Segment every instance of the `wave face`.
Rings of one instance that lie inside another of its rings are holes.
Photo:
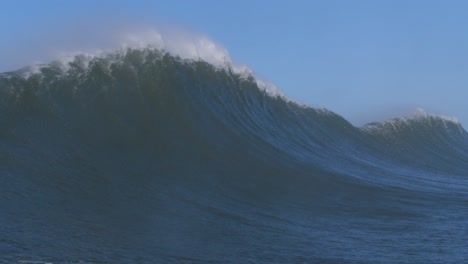
[[[258,87],[254,76],[237,74],[229,67],[216,67],[206,62],[183,59],[157,49],[134,49],[93,57],[78,55],[69,64],[56,62],[37,66],[35,72],[27,69],[2,74],[0,78],[0,254],[5,261],[13,263],[166,263],[248,263],[461,263],[468,258],[467,249],[468,134],[459,123],[435,116],[424,115],[355,127],[341,117],[327,110],[301,106]]]

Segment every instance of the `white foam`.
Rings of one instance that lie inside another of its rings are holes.
[[[153,47],[164,50],[173,55],[178,56],[184,59],[207,62],[219,68],[228,69],[246,78],[250,76],[254,77],[258,87],[273,96],[280,96],[286,98],[282,92],[272,83],[262,79],[255,75],[251,69],[244,65],[236,65],[232,60],[227,49],[212,40],[206,36],[199,34],[193,34],[177,30],[177,34],[171,33],[164,34],[154,29],[148,29],[140,31],[124,34],[121,40],[121,45],[122,49],[131,48],[141,49],[149,47]]]
[[[88,68],[90,62],[96,57],[103,56],[106,52],[105,50],[95,49],[96,50],[83,51],[77,52],[79,51],[71,52],[59,52],[56,57],[57,57],[57,60],[60,64],[61,68],[65,71],[69,69],[70,65],[70,63],[74,61],[77,57],[78,55],[80,58],[80,62],[84,64],[83,65],[84,68]]]
[[[279,96],[287,99],[285,95],[272,83],[256,76],[250,68],[244,65],[238,65],[233,62],[227,49],[212,40],[206,36],[199,34],[194,34],[182,31],[163,33],[154,29],[133,31],[129,33],[123,33],[117,39],[118,44],[113,47],[105,49],[96,49],[76,51],[63,51],[55,53],[55,58],[61,68],[65,71],[70,67],[69,63],[75,60],[76,56],[80,56],[81,62],[86,69],[93,58],[116,52],[124,54],[127,49],[140,49],[152,48],[162,50],[186,60],[200,61],[204,61],[220,69],[230,70],[234,73],[246,78],[252,76],[256,82],[257,86],[272,96]],[[31,67],[27,76],[40,72],[41,65]]]
[[[425,110],[422,108],[417,108],[416,111],[416,113],[412,116],[417,117],[437,117],[443,119],[443,120],[452,122],[457,124],[461,124],[460,123],[457,117],[443,115],[437,114],[429,113]]]
[[[398,129],[398,127],[401,122],[406,123],[410,122],[414,120],[429,118],[437,118],[443,121],[444,126],[448,129],[448,123],[455,123],[458,127],[458,128],[462,133],[462,128],[461,124],[457,118],[453,117],[429,113],[422,108],[417,108],[413,114],[406,117],[399,117],[384,121],[385,122],[379,122],[371,123],[366,125],[361,129],[368,130],[375,130],[375,129],[379,130],[383,128],[379,126],[382,124],[393,127],[394,129]]]

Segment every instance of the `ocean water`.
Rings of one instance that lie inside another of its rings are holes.
[[[55,62],[0,74],[0,262],[13,263],[463,263],[468,261],[468,134],[456,120],[424,114],[356,127],[340,116],[330,111],[300,105],[268,90],[249,74],[241,74],[228,65],[220,67],[201,60],[185,59],[156,48],[129,49],[93,57],[78,55],[66,63]]]

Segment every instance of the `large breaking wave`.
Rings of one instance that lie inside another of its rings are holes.
[[[456,262],[466,260],[466,195],[468,188],[468,134],[456,120],[424,114],[356,127],[340,116],[329,111],[296,104],[256,78],[247,70],[240,70],[227,61],[221,65],[203,60],[189,59],[156,47],[139,47],[93,56],[79,54],[64,62],[58,61],[4,74],[0,76],[0,234],[0,253],[7,262],[42,261],[56,263],[257,262],[339,263]]]

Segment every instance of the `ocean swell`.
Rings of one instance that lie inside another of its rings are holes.
[[[68,59],[0,75],[0,173],[2,177],[0,204],[2,209],[0,251],[8,261],[38,260],[59,263],[199,262],[367,262],[437,262],[441,260],[459,261],[467,257],[457,248],[466,245],[460,221],[468,214],[462,207],[467,189],[468,153],[468,134],[458,122],[431,115],[422,115],[356,127],[334,112],[300,105],[262,85],[251,72],[240,70],[227,61],[221,66],[199,58],[187,58],[155,46],[145,47],[127,47],[119,51],[92,55],[81,54]]]

